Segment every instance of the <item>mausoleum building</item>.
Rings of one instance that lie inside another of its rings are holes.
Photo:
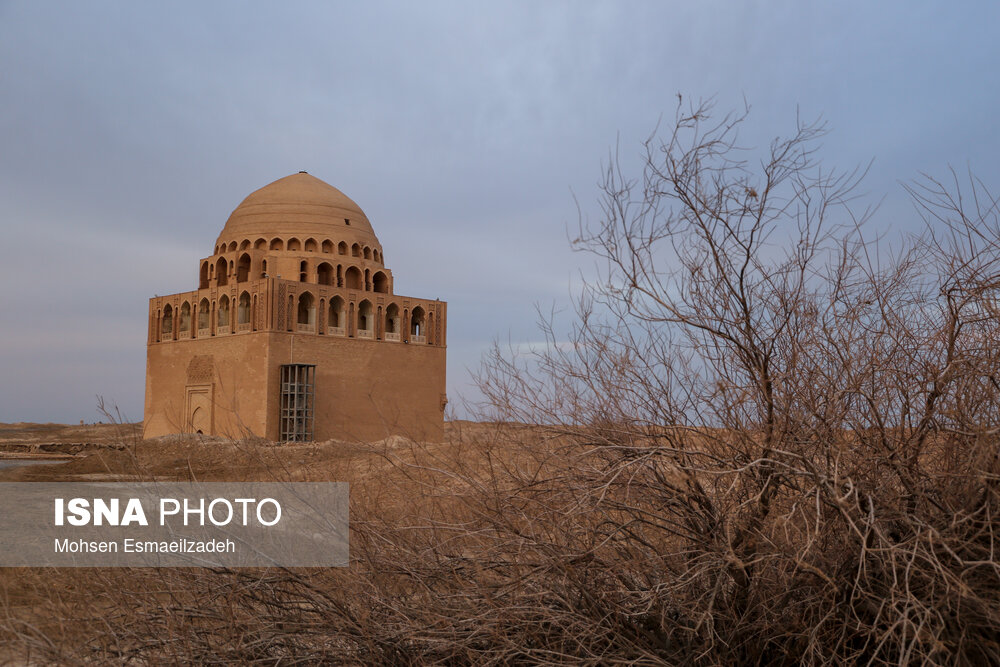
[[[145,405],[144,437],[190,432],[237,437],[252,434],[279,441],[339,439],[372,441],[396,434],[420,440],[441,440],[444,431],[447,308],[443,301],[398,295],[379,240],[363,210],[340,191],[303,171],[278,180],[250,194],[230,215],[210,255],[199,262],[198,289],[150,299]]]

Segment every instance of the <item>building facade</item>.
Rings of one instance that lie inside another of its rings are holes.
[[[340,191],[303,171],[278,180],[250,194],[231,214],[216,242],[212,255],[199,261],[198,290],[150,298],[145,404],[144,437],[190,432],[237,437],[252,434],[279,441],[339,439],[371,442],[396,433],[420,440],[441,440],[444,431],[447,308],[443,301],[396,295],[392,271],[386,267],[383,249],[362,209]]]

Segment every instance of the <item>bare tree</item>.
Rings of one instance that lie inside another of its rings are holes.
[[[616,155],[605,169],[601,217],[595,224],[581,223],[576,247],[599,258],[605,271],[580,297],[577,324],[565,342],[545,323],[548,345],[519,360],[498,347],[481,375],[497,419],[549,425],[569,439],[582,459],[593,456],[605,463],[588,478],[577,468],[578,497],[591,496],[590,512],[610,512],[606,539],[624,542],[631,563],[640,544],[656,550],[663,568],[641,573],[653,579],[639,603],[665,640],[646,649],[665,659],[754,662],[997,663],[1000,575],[994,554],[999,410],[996,295],[1000,280],[1000,234],[996,200],[982,183],[970,178],[969,193],[927,178],[909,189],[927,222],[926,232],[885,247],[869,237],[870,210],[852,211],[852,197],[863,171],[840,174],[824,170],[814,158],[821,125],[799,123],[791,137],[774,141],[763,155],[741,148],[738,137],[746,112],[713,121],[710,105],[680,106],[668,138],[647,140],[641,178],[629,179]],[[634,619],[636,608],[607,609]]]

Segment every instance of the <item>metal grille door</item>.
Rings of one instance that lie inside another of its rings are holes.
[[[287,364],[280,367],[281,376],[280,417],[280,441],[313,441],[314,409],[315,398],[314,389],[315,364]]]

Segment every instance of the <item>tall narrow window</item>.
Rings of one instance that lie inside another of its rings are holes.
[[[244,282],[249,281],[251,265],[251,258],[249,254],[243,254],[240,258],[237,267],[237,282]]]
[[[381,271],[375,273],[372,279],[374,292],[387,293],[388,291],[388,279],[385,273]]]
[[[394,303],[391,303],[386,310],[385,323],[385,339],[388,341],[400,341],[400,314],[398,306]]]
[[[167,304],[163,310],[161,331],[163,335],[172,335],[173,329],[173,311],[171,305]]]
[[[427,343],[425,321],[426,316],[423,307],[417,306],[411,312],[409,323],[409,333],[408,338],[411,343],[422,344]]]
[[[197,321],[199,330],[205,330],[210,328],[210,304],[207,298],[203,298],[200,303],[198,309]]]
[[[311,441],[313,437],[315,395],[314,390],[315,364],[287,364],[280,366],[280,440],[286,442],[290,441],[295,442]]]
[[[297,314],[297,324],[302,325],[310,329],[314,328],[316,319],[316,310],[315,299],[311,293],[305,292],[299,298]]]
[[[238,306],[238,324],[249,324],[250,320],[250,297],[247,292],[243,292],[239,297]]]
[[[225,258],[219,258],[216,265],[216,270],[217,286],[225,286],[228,282],[228,264]]]
[[[373,338],[374,322],[372,304],[367,300],[363,300],[359,306],[358,311],[357,332],[359,337],[368,338]]]
[[[218,316],[217,325],[220,327],[230,327],[230,301],[228,295],[222,295],[219,301],[218,310]]]
[[[182,304],[180,312],[179,329],[181,333],[185,332],[190,333],[191,325],[191,305],[186,301]]]
[[[345,327],[344,300],[338,296],[332,299],[329,306],[328,327],[339,330],[333,333],[344,335],[343,327]]]

